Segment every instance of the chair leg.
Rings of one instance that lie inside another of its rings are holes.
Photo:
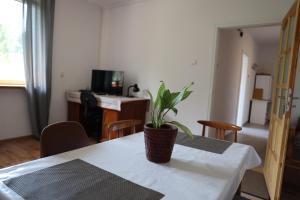
[[[100,127],[100,119],[98,119],[96,120],[97,126],[97,130],[96,137],[97,143],[100,143],[100,134],[101,136]]]
[[[100,143],[100,132],[97,132],[97,143]]]
[[[220,138],[221,140],[225,140],[225,130],[220,130]]]
[[[219,136],[219,130],[217,128],[215,132],[215,137],[216,139],[220,139]]]
[[[234,141],[236,144],[237,140],[237,131],[235,131],[234,134]]]
[[[205,136],[206,128],[207,127],[203,125],[202,134],[203,138]]]
[[[242,192],[241,190],[242,182],[241,182],[236,193],[237,196],[240,196]]]

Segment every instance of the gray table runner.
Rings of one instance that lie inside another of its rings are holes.
[[[192,140],[190,137],[183,133],[178,133],[177,136],[176,140],[176,144],[198,149],[210,152],[219,154],[223,154],[226,149],[229,148],[232,143],[232,142],[227,141],[223,141],[209,138],[200,136],[194,136],[194,138]]]
[[[28,174],[7,180],[4,183],[10,188],[25,199],[29,200],[96,200],[100,199],[107,200],[115,200],[119,199],[130,200],[156,200],[161,199],[164,195],[155,191],[138,185],[111,173],[78,159],[47,168]]]

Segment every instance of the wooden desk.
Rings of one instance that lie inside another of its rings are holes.
[[[108,140],[108,130],[107,126],[109,123],[121,120],[134,119],[141,120],[142,124],[137,126],[136,129],[137,132],[143,131],[143,126],[145,123],[146,112],[148,111],[149,103],[149,99],[137,98],[132,98],[115,96],[103,95],[95,95],[95,96],[98,101],[98,106],[102,111],[103,115],[102,116],[102,126],[101,141]],[[77,121],[83,124],[83,126],[87,129],[83,113],[84,108],[81,105],[80,96],[80,92],[76,91],[67,92],[68,110],[68,120],[73,121]]]

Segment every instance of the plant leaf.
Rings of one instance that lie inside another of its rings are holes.
[[[173,108],[170,109],[175,113],[176,116],[178,112],[178,110],[177,109],[173,107]]]
[[[165,122],[165,118],[168,112],[172,110],[177,116],[178,111],[175,107],[177,104],[189,97],[192,92],[189,88],[194,84],[192,83],[186,86],[179,92],[172,92],[168,89],[166,88],[165,83],[161,81],[161,84],[158,90],[157,95],[155,101],[153,98],[152,94],[148,91],[147,91],[153,103],[152,116],[151,115],[152,121],[152,123],[154,128],[158,128],[162,125],[166,123],[173,123],[175,125],[183,131],[190,136],[192,136],[191,132],[187,127],[183,125],[178,122]]]
[[[156,127],[156,123],[154,115],[155,114],[155,110],[153,96],[149,90],[145,90],[148,95],[149,95],[150,99],[150,109],[152,109],[151,112],[151,121],[154,127],[155,125]]]
[[[193,135],[189,128],[182,124],[176,121],[170,121],[172,122],[167,122],[176,126],[189,136],[191,138],[193,138]]]
[[[174,98],[172,102],[173,107],[177,105],[179,103],[187,98],[187,97],[193,92],[189,90],[190,88],[193,84],[193,81],[191,84],[186,86],[178,93],[174,93]]]
[[[161,101],[164,93],[166,89],[165,86],[164,82],[162,82],[158,91],[156,99],[154,105],[155,108],[157,108],[161,107]]]
[[[162,112],[166,109],[170,108],[170,104],[172,96],[171,97],[171,93],[169,89],[168,89],[164,91],[161,102],[161,107],[159,108]]]
[[[193,91],[185,91],[184,95],[182,97],[181,101],[182,101],[189,97],[190,95]]]

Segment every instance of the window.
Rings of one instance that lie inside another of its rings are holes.
[[[15,0],[1,0],[0,3],[0,86],[24,86],[25,84],[24,62],[23,59],[22,36],[22,2]]]

